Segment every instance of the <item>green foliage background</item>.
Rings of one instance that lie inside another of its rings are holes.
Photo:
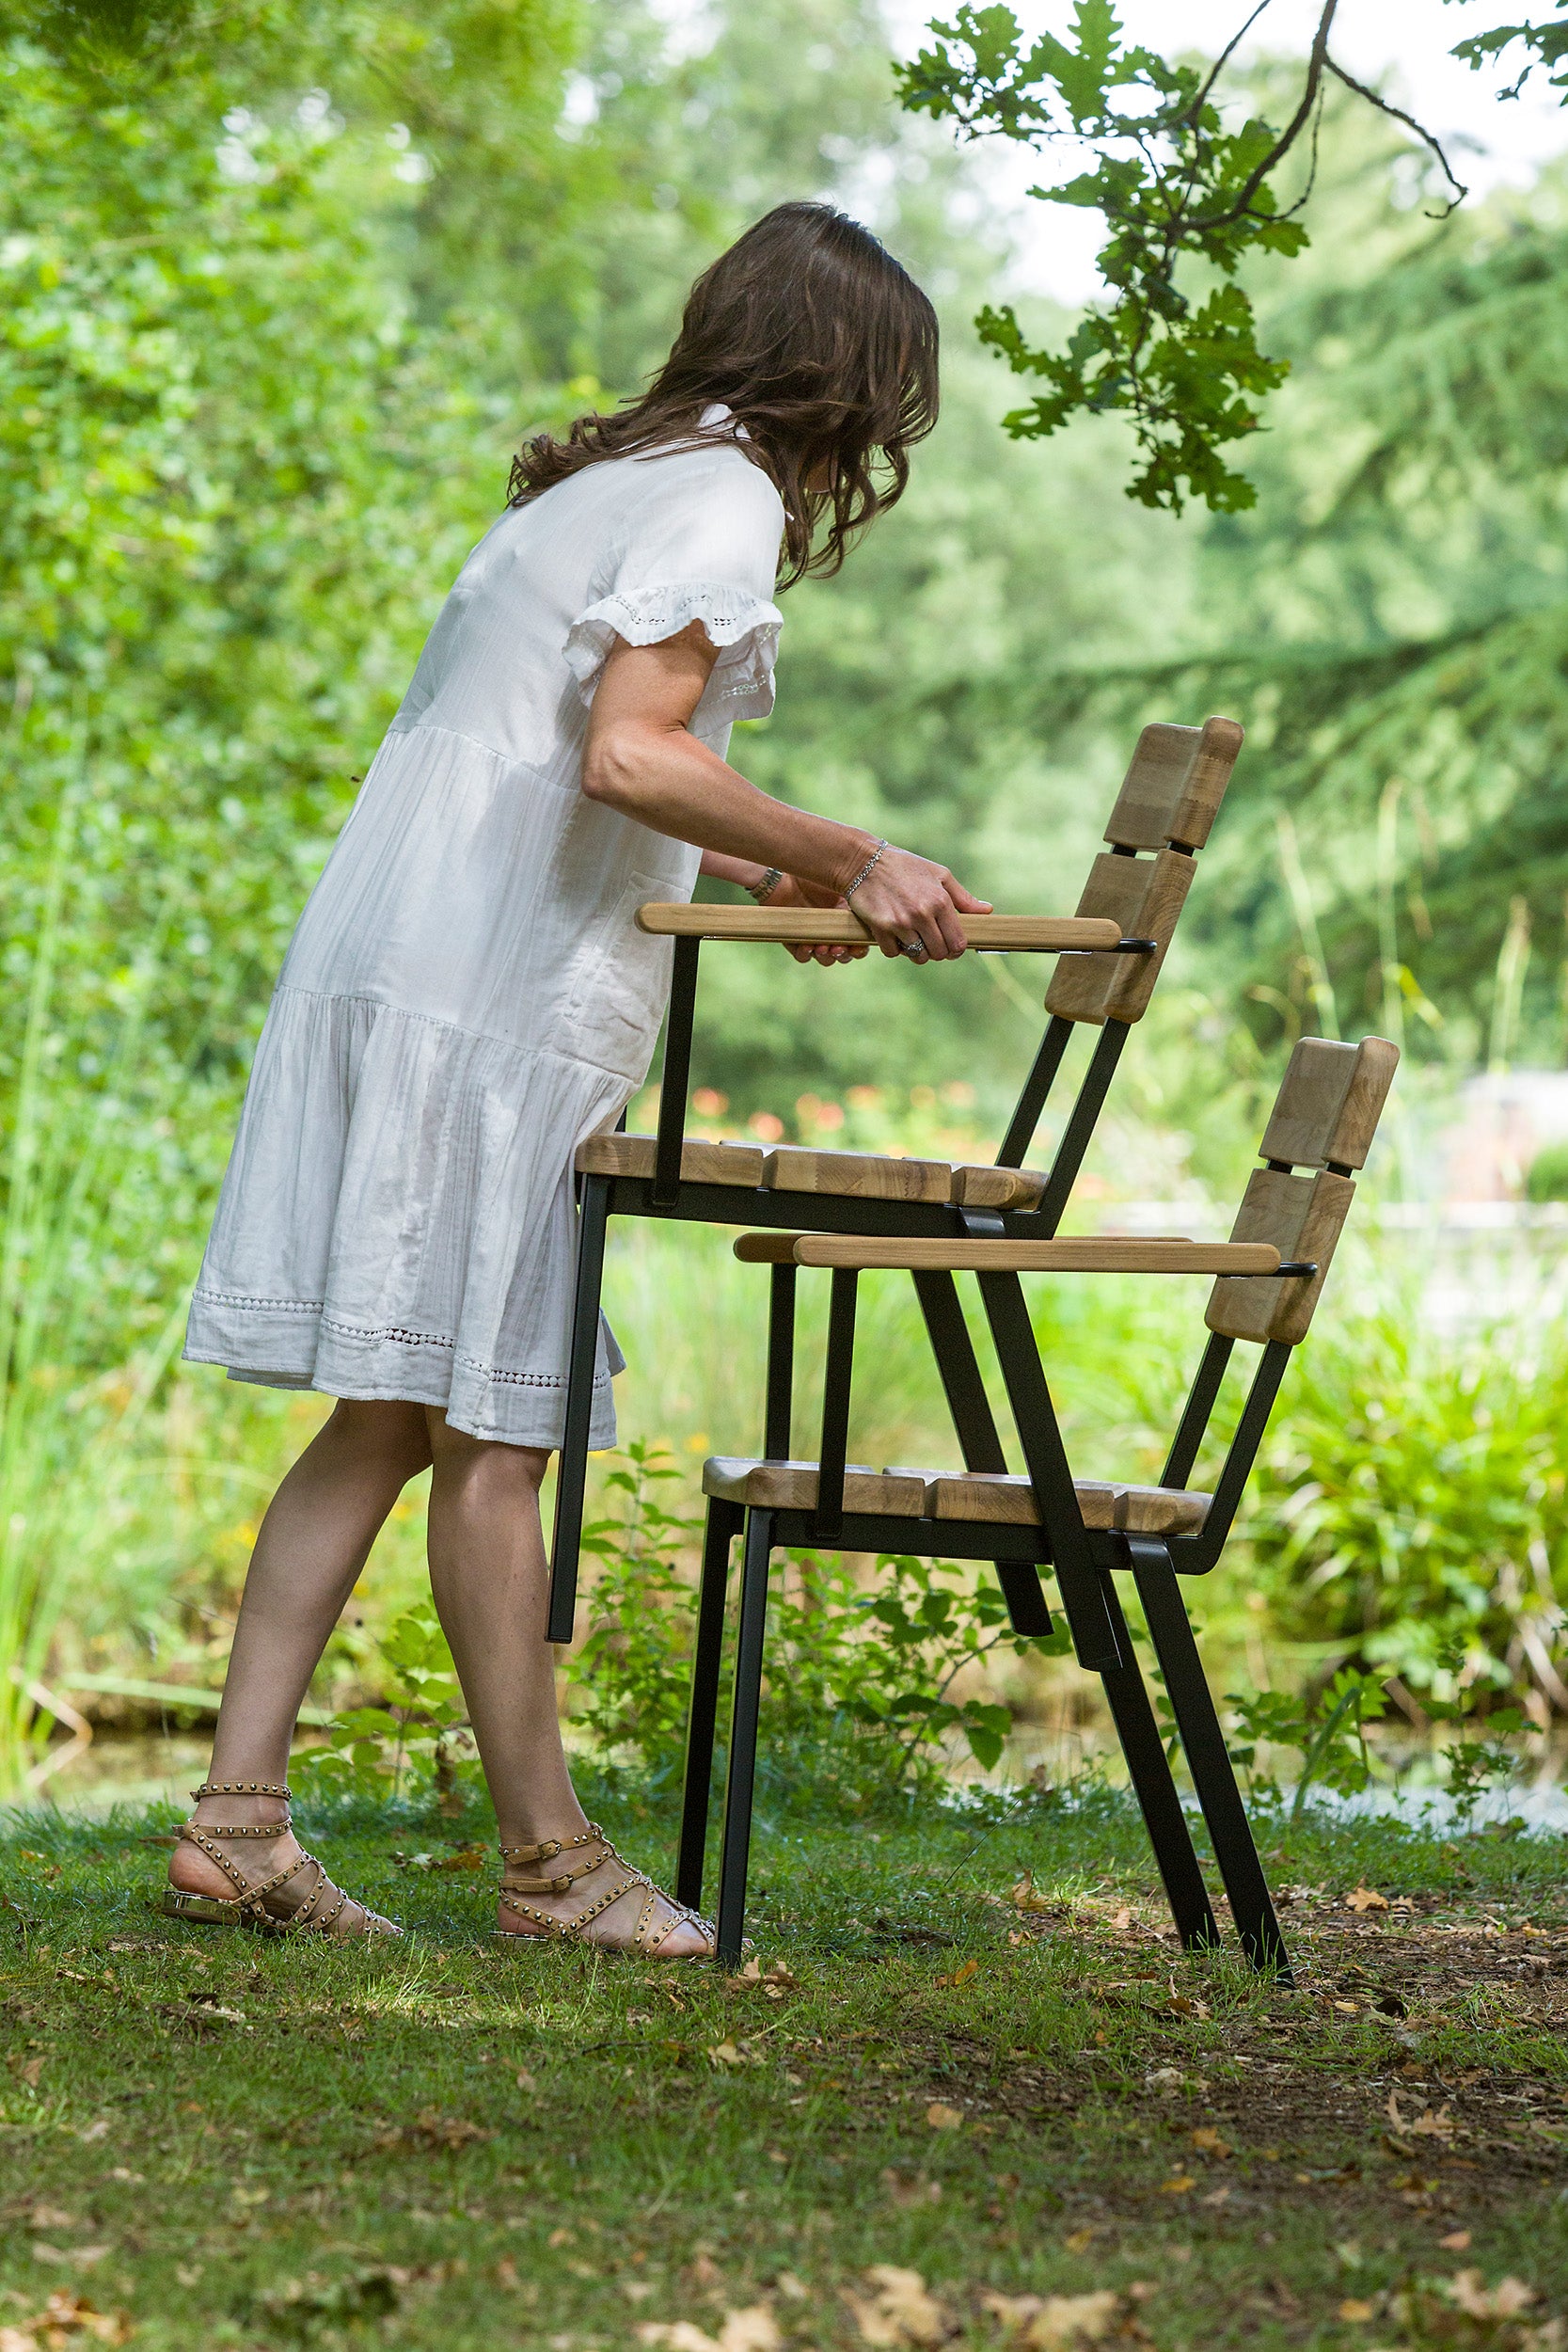
[[[1070,325],[1021,295],[973,158],[894,104],[889,35],[873,0],[727,0],[676,27],[647,0],[0,0],[0,1137],[8,1307],[32,1295],[28,1358],[5,1369],[33,1402],[0,1430],[0,1602],[39,1488],[78,1502],[26,1575],[81,1594],[77,1646],[167,1639],[167,1596],[179,1594],[187,1658],[221,1654],[233,1574],[302,1406],[166,1382],[171,1313],[194,1270],[266,998],[288,936],[461,559],[499,509],[511,453],[526,431],[629,391],[663,353],[689,278],[748,220],[781,197],[825,193],[874,222],[932,291],[946,326],[945,412],[906,500],[834,580],[790,592],[776,718],[737,734],[735,757],[763,785],[935,853],[1006,907],[1070,905],[1138,724],[1231,710],[1250,740],[1152,1019],[1129,1059],[1126,1102],[1193,1141],[1192,1165],[1227,1194],[1256,1132],[1256,1100],[1301,1025],[1404,1029],[1411,1054],[1461,1073],[1491,1050],[1561,1062],[1568,858],[1564,365],[1568,234],[1560,177],[1433,224],[1410,156],[1385,124],[1330,108],[1309,251],[1251,279],[1265,343],[1293,368],[1247,458],[1261,493],[1252,514],[1178,519],[1128,503],[1126,428],[1110,419],[1032,447],[997,430],[1012,388],[969,326],[983,304],[1012,298],[1030,331]],[[972,1089],[970,1152],[995,1135],[1039,1025],[1030,968],[800,970],[784,958],[714,955],[707,964],[697,1078],[808,1132],[811,1099],[865,1086]],[[1374,1624],[1413,1673],[1408,1613],[1486,1614],[1443,1565],[1464,1532],[1398,1573],[1346,1519],[1259,1521],[1282,1626],[1342,1645]],[[89,1197],[40,1226],[37,1168],[87,1169]],[[1469,1391],[1449,1365],[1431,1419],[1434,1462]],[[716,1428],[706,1408],[673,1406],[645,1436]],[[1498,1527],[1495,1549],[1522,1576],[1531,1537]],[[1513,993],[1499,1031],[1498,957],[1511,934]],[[114,1446],[129,1397],[150,1454]],[[1341,1554],[1304,1615],[1291,1594]],[[40,1667],[55,1619],[43,1613],[28,1658]]]

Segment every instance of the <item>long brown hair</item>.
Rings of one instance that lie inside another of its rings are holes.
[[[710,404],[724,403],[750,437],[735,444],[773,479],[786,511],[783,586],[809,572],[836,572],[853,535],[901,496],[909,476],[909,447],[932,430],[938,412],[938,325],[928,298],[871,231],[824,203],[792,202],[778,206],[754,224],[697,279],[688,299],[679,336],[645,394],[610,414],[579,417],[563,441],[545,433],[528,442],[512,464],[508,503],[519,507],[591,463],[698,443],[700,416]],[[819,547],[813,543],[823,516],[831,518]]]

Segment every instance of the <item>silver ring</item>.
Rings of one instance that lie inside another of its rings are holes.
[[[918,962],[927,960],[929,952],[923,940],[917,938],[911,941],[901,940],[897,943],[900,953]]]

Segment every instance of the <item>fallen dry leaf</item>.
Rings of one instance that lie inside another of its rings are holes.
[[[1194,2129],[1190,2135],[1195,2149],[1223,2160],[1233,2153],[1233,2148],[1213,2126],[1202,2126]]]
[[[519,2069],[516,2074],[515,2080],[517,2088],[531,2094],[536,2093],[538,2087],[535,2079],[527,2069]]]
[[[1358,1915],[1376,1910],[1388,1910],[1390,1906],[1387,1899],[1380,1893],[1361,1884],[1345,1897],[1346,1907]]]
[[[870,2296],[859,2296],[847,2290],[844,2295],[864,2343],[880,2347],[918,2347],[940,2344],[955,2330],[955,2324],[943,2306],[927,2292],[920,2272],[879,2264],[865,2273]]]
[[[888,2167],[881,2174],[881,2182],[895,2204],[904,2207],[928,2202],[940,2202],[942,2192],[940,2182],[928,2178],[923,2173],[909,2175]]]
[[[1461,2272],[1445,2284],[1445,2291],[1452,2302],[1468,2316],[1479,2319],[1505,2319],[1513,2317],[1538,2299],[1534,2290],[1513,2276],[1505,2276],[1493,2290],[1483,2288],[1481,2271],[1472,2268]]]
[[[1012,1903],[1017,1910],[1026,1913],[1042,1913],[1054,1908],[1050,1899],[1038,1894],[1035,1887],[1031,1872],[1027,1871],[1012,1889]]]
[[[1123,1905],[1107,1923],[1110,1930],[1116,1932],[1125,1932],[1132,1925],[1132,1915],[1130,1907]]]
[[[925,2112],[927,2125],[935,2129],[945,2130],[957,2129],[962,2125],[963,2118],[961,2111],[942,2102],[932,2102]]]
[[[101,2312],[89,2302],[62,2290],[52,2293],[44,2309],[14,2326],[0,2327],[0,2352],[35,2352],[94,2342],[117,2346],[129,2341],[134,2326],[125,2312]]]
[[[648,2346],[669,2346],[669,2352],[778,2352],[784,2341],[768,2308],[761,2304],[727,2312],[716,2337],[689,2321],[641,2324],[636,2330],[638,2340]]]
[[[1186,2194],[1192,2191],[1196,2185],[1195,2177],[1186,2173],[1179,2173],[1160,2184],[1158,2193],[1174,2196]]]
[[[1169,2095],[1182,2088],[1185,2079],[1180,2071],[1173,2067],[1164,2067],[1153,2071],[1144,2077],[1144,2088],[1160,2095]]]
[[[1101,2290],[1076,2296],[1048,2296],[1028,2330],[1027,2343],[1040,2352],[1076,2352],[1076,2347],[1101,2342],[1117,2328],[1121,2316],[1121,2297],[1110,2290]]]
[[[67,2248],[60,2248],[42,2240],[33,2241],[31,2250],[34,2259],[44,2263],[87,2268],[94,2266],[110,2253],[111,2248],[106,2244]]]
[[[1472,2241],[1472,2233],[1468,2229],[1459,2229],[1438,2239],[1438,2244],[1444,2250],[1462,2252],[1468,2250]]]
[[[939,1975],[935,1980],[939,1987],[958,1988],[970,1982],[978,1973],[978,1962],[973,1957],[951,1973]]]
[[[1341,2301],[1338,2308],[1338,2316],[1342,2322],[1362,2323],[1370,2321],[1375,2316],[1375,2306],[1370,2302],[1360,2298],[1349,2297]]]
[[[1093,2225],[1079,2228],[1067,2235],[1063,2242],[1066,2250],[1075,2255],[1087,2251],[1098,2233]]]
[[[411,2122],[385,2128],[377,2134],[373,2146],[382,2153],[401,2150],[454,2151],[471,2142],[488,2139],[492,2135],[487,2129],[462,2118],[442,2115],[432,2109],[422,2110]]]
[[[709,2047],[706,2054],[711,2063],[716,2067],[737,2066],[747,2062],[746,2054],[732,2041],[727,2040]]]

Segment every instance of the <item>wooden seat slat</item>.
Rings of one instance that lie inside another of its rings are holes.
[[[1008,1473],[951,1474],[899,1466],[876,1473],[868,1466],[851,1464],[846,1470],[845,1508],[852,1513],[942,1519],[993,1525],[1037,1526],[1040,1520],[1028,1477]],[[1087,1480],[1075,1482],[1075,1495],[1087,1528],[1153,1534],[1190,1533],[1201,1529],[1211,1499],[1207,1493]],[[814,1510],[817,1500],[819,1465],[807,1460],[769,1461],[752,1457],[711,1457],[704,1464],[704,1494],[754,1509]]]
[[[958,1206],[979,1209],[1029,1211],[1037,1207],[1043,1195],[1047,1179],[1045,1170],[967,1165],[953,1168],[951,1200]]]
[[[1202,1526],[1212,1498],[1205,1492],[1075,1480],[1075,1491],[1085,1526],[1095,1529],[1117,1529],[1131,1533],[1165,1534],[1196,1532]],[[932,1490],[933,1518],[992,1524],[1038,1525],[1038,1513],[1029,1479],[1011,1473],[972,1473],[936,1478]]]
[[[704,1465],[703,1488],[706,1495],[758,1509],[815,1509],[817,1500],[819,1467],[816,1461],[770,1461],[746,1457],[710,1457]],[[876,1473],[866,1465],[847,1465],[845,1479],[845,1507],[847,1511],[918,1518],[926,1516],[928,1488],[927,1474],[899,1472]]]
[[[942,1204],[951,1199],[953,1171],[949,1163],[784,1145],[768,1153],[763,1180],[768,1188],[781,1192]]]
[[[766,1153],[761,1148],[736,1143],[687,1139],[682,1146],[680,1175],[682,1182],[737,1185],[757,1190],[763,1186]],[[578,1147],[575,1163],[579,1173],[650,1180],[655,1173],[656,1139],[653,1136],[610,1133],[592,1136]]]

